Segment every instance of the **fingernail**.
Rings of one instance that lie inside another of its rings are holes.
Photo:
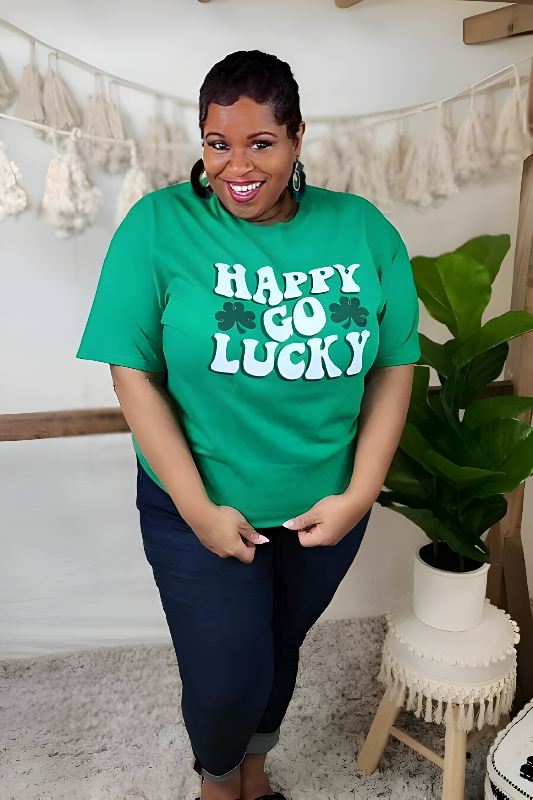
[[[265,543],[270,541],[268,538],[263,535],[258,534],[258,542],[261,543]]]
[[[288,520],[281,524],[286,527],[291,527],[293,524],[294,520],[292,519]]]

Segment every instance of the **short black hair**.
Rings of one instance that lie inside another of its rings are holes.
[[[288,137],[293,140],[302,121],[298,85],[288,63],[271,54],[256,49],[237,51],[229,54],[211,68],[205,77],[199,92],[199,125],[203,141],[204,135],[204,127],[210,102],[222,105],[231,105],[243,95],[261,104],[268,104],[278,125],[286,124]]]

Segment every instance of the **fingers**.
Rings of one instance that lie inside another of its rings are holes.
[[[255,544],[259,544],[266,543],[270,541],[267,537],[263,535],[258,533],[252,526],[248,525],[242,527],[239,531],[242,536],[247,539],[251,542]]]

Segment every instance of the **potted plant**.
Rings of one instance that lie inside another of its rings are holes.
[[[523,311],[509,311],[482,324],[480,319],[491,297],[492,284],[511,243],[508,235],[486,235],[469,240],[454,251],[435,257],[415,256],[411,261],[418,296],[431,316],[446,326],[452,336],[441,345],[420,333],[421,357],[414,368],[413,388],[406,422],[398,447],[377,500],[382,505],[399,512],[417,524],[432,541],[419,547],[414,555],[413,605],[415,615],[428,625],[445,630],[466,630],[480,623],[483,612],[490,555],[485,538],[491,526],[506,514],[507,504],[504,494],[512,491],[533,472],[533,428],[519,417],[533,408],[533,397],[505,396],[478,398],[488,383],[499,377],[509,351],[508,341],[533,329],[533,315]],[[441,385],[438,392],[429,392],[430,366],[436,371]]]

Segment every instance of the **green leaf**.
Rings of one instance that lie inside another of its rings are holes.
[[[469,496],[481,498],[512,491],[533,472],[533,428],[527,424],[515,419],[494,419],[489,426],[476,428],[472,436],[472,460],[476,463],[484,463],[488,469],[493,471],[492,477],[475,489],[467,489],[465,497]]]
[[[463,340],[479,329],[483,311],[490,299],[491,291],[490,276],[486,268],[469,254],[456,251],[441,255],[436,258],[414,257],[411,262],[418,295],[430,314],[436,319],[446,325],[454,337]]]
[[[488,384],[499,376],[507,358],[509,348],[508,343],[504,342],[479,355],[463,367],[456,368],[444,382],[441,393],[443,406],[451,414],[461,409],[465,409]]]
[[[461,343],[454,351],[452,355],[452,362],[458,366],[463,366],[481,354],[498,345],[511,339],[533,330],[533,315],[525,311],[508,311],[498,317],[492,318],[475,333]]]
[[[426,502],[432,497],[433,476],[425,470],[398,447],[393,458],[383,484],[390,490],[409,498],[413,504]]]
[[[435,369],[439,376],[448,376],[453,369],[453,365],[451,359],[451,354],[444,344],[440,344],[433,341],[423,334],[419,332],[419,339],[421,351],[421,362]]]
[[[460,252],[468,255],[484,265],[488,272],[491,286],[510,247],[511,240],[509,234],[501,234],[499,235],[485,235],[471,239],[459,247],[455,252]]]
[[[484,398],[473,401],[471,405],[466,408],[462,421],[462,424],[469,428],[473,429],[478,427],[497,418],[517,418],[520,414],[533,408],[533,396],[497,396],[499,397]]]
[[[480,500],[475,499],[460,516],[460,527],[469,531],[475,536],[480,536],[494,524],[505,516],[507,509],[507,501],[502,495],[498,495]]]
[[[431,511],[427,509],[396,506],[390,505],[391,510],[396,511],[412,521],[422,529],[431,540],[447,542],[452,549],[456,552],[479,561],[490,562],[490,552],[486,544],[480,539],[469,540],[461,530],[444,523],[433,515]]]
[[[441,476],[450,483],[459,487],[466,486],[472,483],[477,486],[495,476],[494,470],[459,465],[432,449],[430,444],[412,424],[406,421],[399,443],[399,447],[427,470]]]

